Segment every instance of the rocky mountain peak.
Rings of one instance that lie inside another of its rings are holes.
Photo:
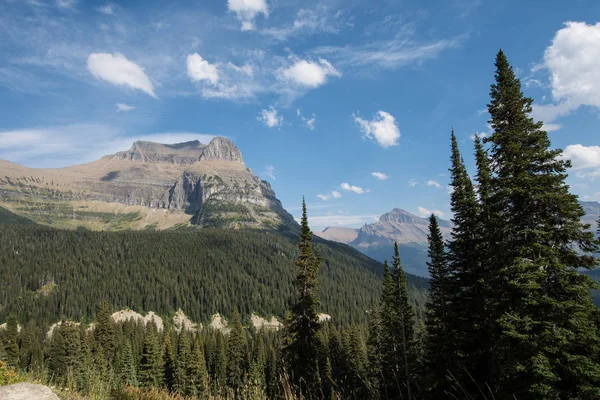
[[[199,158],[200,161],[207,160],[226,160],[242,164],[244,164],[241,152],[229,139],[222,137],[215,137],[203,151]]]
[[[148,141],[135,141],[129,150],[116,153],[112,158],[154,163],[157,162],[164,162],[178,164],[191,164],[197,161],[206,146],[197,140],[172,144],[165,144]]]

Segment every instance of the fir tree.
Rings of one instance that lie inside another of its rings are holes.
[[[490,311],[493,321],[493,375],[496,379],[493,385],[500,398],[515,397],[520,399],[561,398],[600,398],[599,338],[593,323],[594,308],[589,294],[593,285],[588,277],[578,273],[573,267],[593,268],[596,261],[590,254],[599,250],[592,234],[580,220],[584,213],[575,195],[571,194],[565,180],[570,162],[561,159],[562,151],[552,148],[542,122],[535,122],[530,116],[533,100],[523,95],[520,83],[503,52],[499,51],[496,58],[495,82],[491,87],[491,100],[488,106],[493,134],[485,140],[490,146],[490,154],[493,160],[490,201],[491,218],[488,225],[491,254],[490,260],[492,271],[490,284],[498,294]]]
[[[448,378],[448,371],[455,371],[454,363],[456,358],[456,354],[453,348],[455,341],[450,319],[451,300],[454,294],[452,291],[454,286],[452,273],[448,266],[444,240],[436,217],[432,214],[429,219],[428,250],[429,260],[427,264],[430,277],[430,285],[429,300],[427,304],[426,323],[427,332],[425,350],[425,367],[427,372],[429,385],[428,389],[432,398],[440,398],[449,387]]]
[[[163,355],[164,377],[165,385],[167,389],[171,392],[175,391],[176,385],[176,355],[173,348],[172,339],[170,334],[166,334],[164,338],[163,345]]]
[[[367,348],[368,362],[367,379],[369,386],[369,390],[372,397],[376,395],[378,396],[381,390],[382,368],[382,355],[385,350],[382,340],[382,324],[381,317],[378,305],[375,305],[369,313],[368,327]]]
[[[400,370],[402,361],[399,357],[400,355],[401,344],[399,340],[398,329],[397,287],[386,260],[384,263],[383,288],[381,298],[381,321],[382,327],[381,338],[382,348],[381,352],[382,356],[382,375],[381,398],[396,398],[400,396],[401,387],[405,384],[401,379],[401,374]]]
[[[10,316],[7,321],[5,331],[3,335],[4,339],[3,347],[7,365],[14,368],[19,366],[19,361],[19,345],[18,345],[19,333],[17,320],[12,316]]]
[[[401,265],[400,257],[397,242],[394,242],[394,254],[392,264],[394,271],[394,278],[396,289],[396,306],[397,313],[396,319],[399,348],[400,353],[397,357],[402,363],[400,379],[406,386],[402,389],[403,393],[402,398],[412,399],[411,387],[412,373],[412,367],[414,363],[414,328],[415,320],[414,311],[408,300],[408,296],[406,275]]]
[[[107,301],[103,301],[98,310],[96,316],[96,322],[94,330],[94,336],[96,344],[98,345],[97,350],[102,352],[102,355],[110,365],[114,359],[116,351],[115,334],[115,329],[114,322],[111,317],[109,305]]]
[[[35,324],[33,320],[31,320],[24,329],[22,336],[22,340],[19,360],[20,368],[25,371],[32,372],[41,370],[43,363],[43,354],[40,341],[41,333],[40,329]]]
[[[130,341],[126,341],[123,347],[119,353],[116,366],[116,371],[117,377],[120,383],[127,386],[138,386],[136,367],[133,352]]]
[[[147,388],[152,387],[158,387],[162,385],[164,378],[163,374],[162,355],[160,347],[156,323],[152,320],[146,324],[146,332],[140,364],[139,371],[139,379],[142,386]]]
[[[490,358],[486,321],[487,317],[486,307],[484,263],[478,250],[481,245],[479,222],[479,214],[480,210],[473,184],[468,174],[458,147],[456,137],[452,130],[451,139],[451,185],[453,189],[451,196],[451,208],[453,215],[452,239],[448,245],[449,250],[448,255],[449,265],[454,277],[452,308],[447,320],[454,325],[451,330],[457,334],[453,336],[457,351],[455,355],[459,364],[459,368],[451,372],[469,393],[476,391],[470,384],[484,386],[489,378],[489,369],[487,364]]]
[[[189,378],[188,372],[188,367],[191,357],[191,347],[189,334],[186,330],[181,330],[179,337],[175,373],[175,385],[177,393],[186,394],[190,394],[192,388]]]
[[[207,400],[210,396],[210,392],[206,362],[204,354],[204,345],[200,336],[201,335],[197,335],[193,345],[190,361],[188,363],[187,371],[192,388],[192,395],[201,400]]]
[[[312,242],[312,233],[309,227],[307,218],[306,205],[303,198],[302,206],[303,214],[301,220],[300,245],[300,253],[295,263],[297,267],[297,276],[294,283],[297,291],[296,303],[292,307],[292,319],[287,330],[290,342],[286,349],[288,365],[291,369],[291,377],[294,383],[299,387],[302,394],[308,397],[316,397],[321,386],[318,364],[318,334],[320,327],[318,320],[317,308],[319,304],[316,293],[318,281],[319,268],[321,260],[313,251]]]
[[[214,364],[213,389],[213,393],[222,393],[226,387],[227,383],[227,352],[225,339],[221,333],[217,331],[216,336],[216,346]]]
[[[231,330],[228,337],[227,358],[227,385],[235,391],[239,390],[243,384],[244,357],[245,355],[244,334],[239,313],[236,307],[234,309],[231,324]]]

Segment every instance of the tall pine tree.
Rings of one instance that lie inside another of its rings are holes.
[[[490,284],[498,294],[490,311],[493,321],[494,386],[499,398],[539,399],[560,398],[583,399],[600,398],[599,338],[593,323],[594,308],[590,296],[591,280],[573,267],[593,268],[596,262],[590,254],[599,250],[588,227],[579,221],[584,213],[575,195],[571,194],[565,181],[570,163],[561,158],[562,150],[550,148],[551,144],[542,122],[536,122],[530,117],[533,99],[523,96],[520,83],[503,52],[499,51],[496,58],[495,82],[491,87],[488,109],[493,134],[485,141],[490,144],[492,167],[490,202],[491,217],[488,226],[491,253],[490,262],[492,271]]]
[[[318,363],[318,334],[320,327],[318,319],[317,308],[319,303],[316,292],[320,262],[320,258],[313,252],[312,239],[312,233],[309,227],[307,218],[306,205],[303,198],[300,239],[300,253],[295,263],[297,267],[297,276],[294,283],[297,291],[296,303],[292,307],[291,320],[286,328],[289,338],[289,343],[286,350],[288,364],[293,382],[299,387],[302,394],[308,397],[317,397],[321,387]]]
[[[432,398],[441,398],[449,390],[450,384],[448,378],[449,371],[456,371],[455,363],[456,359],[454,331],[450,322],[454,283],[454,277],[448,265],[444,241],[437,218],[432,214],[429,219],[428,250],[428,269],[430,276],[429,300],[427,304],[426,323],[427,334],[426,339],[424,362],[425,363],[427,388]]]
[[[231,330],[228,336],[227,357],[227,383],[228,387],[236,391],[242,387],[243,383],[244,359],[245,355],[244,334],[239,313],[236,306],[233,312],[233,316],[231,322]]]
[[[483,387],[487,383],[489,374],[488,362],[490,357],[486,325],[485,265],[478,251],[481,241],[479,225],[479,214],[480,210],[473,184],[468,174],[458,147],[456,137],[453,130],[451,136],[451,185],[453,189],[451,196],[451,209],[453,213],[452,239],[448,245],[448,254],[449,268],[454,276],[452,292],[454,297],[451,301],[452,306],[446,322],[452,326],[456,348],[455,356],[458,363],[457,369],[451,372],[469,393],[474,393],[478,386]]]

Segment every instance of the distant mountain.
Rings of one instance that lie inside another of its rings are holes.
[[[327,227],[321,232],[315,232],[315,235],[327,240],[333,241],[341,243],[348,244],[355,240],[358,235],[358,229],[353,228],[339,227]]]
[[[282,206],[268,182],[262,181],[245,166],[240,150],[228,139],[216,136],[208,145],[195,141],[172,144],[136,141],[129,150],[109,155],[91,163],[55,169],[35,169],[0,160],[0,206],[39,223],[64,228],[86,227],[95,230],[152,229],[164,229],[194,225],[209,227],[240,228],[245,227],[288,231],[297,229],[297,224]]]
[[[600,216],[600,203],[595,201],[580,201],[586,215],[582,219],[583,222],[591,224],[593,230],[595,231],[597,228],[597,221]]]
[[[427,252],[428,218],[419,217],[399,208],[395,208],[391,211],[382,215],[377,222],[365,225],[360,229],[329,227],[322,232],[315,234],[323,238],[349,244],[365,254],[379,261],[390,260],[393,255],[393,245],[394,241],[398,242],[401,257],[404,268],[409,272],[421,276],[428,276],[426,264],[427,258]],[[449,237],[452,226],[451,222],[437,218],[445,238]]]
[[[400,253],[404,268],[409,272],[421,276],[428,276],[427,265],[427,252],[428,218],[419,217],[399,208],[396,208],[382,215],[377,222],[365,225],[358,229],[338,227],[329,227],[315,234],[325,239],[348,244],[365,254],[379,261],[390,260],[393,254],[393,242],[398,241]],[[591,228],[595,232],[597,228],[597,221],[600,216],[600,203],[580,201],[586,215],[582,218],[583,222],[591,224]],[[446,239],[450,238],[452,222],[438,218],[442,233]]]

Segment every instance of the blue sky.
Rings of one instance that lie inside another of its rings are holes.
[[[241,148],[246,164],[257,174],[270,181],[285,207],[297,217],[302,196],[306,196],[313,230],[330,225],[358,227],[397,206],[422,216],[434,211],[449,219],[448,176],[450,128],[454,127],[468,166],[472,169],[472,136],[488,134],[486,105],[494,71],[494,56],[502,47],[522,80],[525,93],[535,99],[534,118],[544,121],[554,146],[563,148],[574,165],[569,181],[573,191],[586,200],[600,200],[600,23],[600,2],[593,0],[516,1],[512,0],[366,1],[223,0],[187,2],[48,0],[0,1],[0,158],[36,167],[53,167],[91,161],[102,155],[129,148],[133,140],[142,139],[171,142],[198,138],[205,143],[214,135],[228,136]]]

